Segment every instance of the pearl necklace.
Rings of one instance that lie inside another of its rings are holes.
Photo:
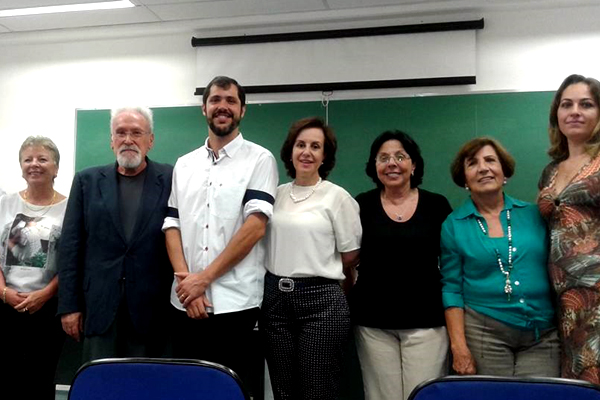
[[[505,269],[500,256],[498,249],[495,249],[496,256],[498,265],[501,272],[505,277],[505,282],[504,291],[507,295],[507,300],[510,301],[510,297],[513,291],[512,284],[510,277],[510,274],[513,268],[513,251],[512,233],[511,214],[510,210],[506,210],[507,226],[508,248],[508,267],[509,268]],[[480,228],[484,235],[487,235],[487,232],[482,222],[481,218],[476,217],[477,222]]]
[[[298,203],[306,200],[313,195],[316,190],[319,186],[321,184],[322,180],[320,177],[317,182],[312,188],[310,192],[306,195],[302,197],[298,198],[294,193],[295,183],[295,181],[292,182],[290,193],[290,197],[294,203]]]

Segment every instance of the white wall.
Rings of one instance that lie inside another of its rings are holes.
[[[75,112],[77,108],[109,108],[116,105],[137,104],[152,105],[172,105],[196,103],[194,84],[195,54],[189,43],[191,33],[153,37],[76,41],[39,44],[14,44],[0,47],[0,172],[0,187],[9,192],[24,188],[18,161],[18,149],[26,136],[40,134],[53,138],[61,153],[61,161],[59,175],[56,181],[56,189],[68,195],[73,174],[74,160],[74,148]],[[110,146],[108,125],[106,146]]]
[[[0,36],[0,187],[9,192],[24,188],[17,157],[20,144],[28,135],[43,134],[55,140],[62,154],[61,168],[55,187],[64,194],[68,193],[73,172],[74,155],[75,108],[107,108],[122,104],[169,105],[194,104],[200,101],[192,94],[197,84],[195,80],[196,57],[190,41],[194,28],[174,29],[171,24],[170,30],[152,29],[138,29],[138,33],[124,29],[80,30],[58,34],[44,32],[13,37]],[[475,15],[454,15],[436,20],[456,20],[485,17],[485,29],[477,32],[477,86],[426,88],[334,93],[332,99],[404,96],[499,91],[523,91],[554,90],[570,72],[600,77],[598,49],[600,44],[600,6],[553,10],[487,12]],[[294,95],[286,94],[251,96],[249,101],[319,100],[319,92]],[[276,31],[273,27],[257,28],[221,30],[227,35]],[[400,22],[379,20],[378,25],[390,25]],[[405,63],[410,54],[396,54]],[[213,36],[220,31],[202,32],[207,36]],[[320,29],[334,29],[339,28],[330,24]],[[285,30],[294,29],[289,23]]]

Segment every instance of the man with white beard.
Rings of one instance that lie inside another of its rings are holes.
[[[116,163],[86,169],[77,173],[74,178],[67,207],[58,255],[59,275],[59,312],[64,331],[78,341],[83,338],[83,361],[109,357],[154,357],[162,355],[165,338],[164,322],[172,277],[172,269],[165,249],[165,237],[161,230],[167,209],[167,203],[171,188],[172,166],[151,161],[147,156],[154,143],[152,111],[141,106],[111,110],[111,147],[116,157]]]

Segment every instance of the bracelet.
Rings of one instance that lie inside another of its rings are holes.
[[[5,286],[2,292],[2,299],[3,303],[6,303],[6,298],[7,286]]]

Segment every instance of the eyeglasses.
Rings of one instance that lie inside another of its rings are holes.
[[[407,155],[403,155],[405,154],[397,153],[399,154],[392,155],[384,154],[378,155],[375,159],[376,162],[381,164],[385,164],[389,163],[393,158],[396,162],[401,163],[405,160],[407,160],[411,158]]]
[[[128,132],[116,131],[118,132],[114,132],[114,136],[118,138],[119,139],[124,139],[128,136],[134,139],[138,139],[145,135],[146,133],[142,131],[135,131],[127,133]]]

